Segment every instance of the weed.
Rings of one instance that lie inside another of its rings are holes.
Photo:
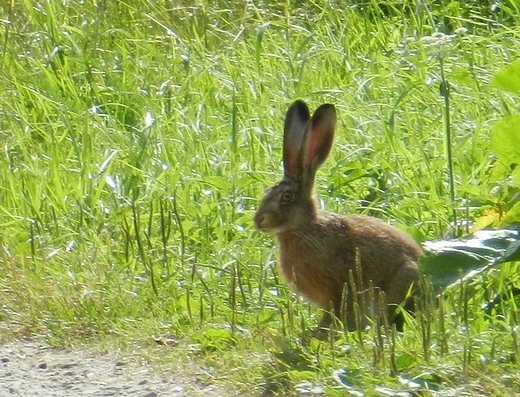
[[[490,202],[490,188],[508,178],[505,169],[491,171],[500,123],[491,146],[487,137],[497,118],[514,112],[517,98],[488,86],[495,72],[519,56],[518,7],[511,1],[500,2],[498,9],[482,9],[479,2],[407,2],[387,1],[384,8],[373,2],[275,2],[268,5],[239,1],[231,6],[223,2],[41,2],[26,0],[2,4],[0,68],[0,231],[0,317],[4,334],[41,335],[53,344],[109,342],[132,351],[136,344],[158,361],[179,364],[188,357],[210,368],[210,380],[226,380],[249,392],[259,392],[264,382],[272,393],[372,394],[398,391],[497,394],[520,390],[515,364],[518,359],[518,309],[514,299],[502,299],[486,312],[480,306],[509,290],[505,284],[517,285],[516,265],[501,267],[437,298],[430,288],[415,317],[407,316],[403,335],[380,323],[356,334],[337,330],[338,337],[321,343],[305,336],[317,317],[314,309],[294,296],[277,276],[272,240],[253,231],[252,216],[264,189],[279,176],[282,118],[287,105],[298,97],[312,103],[334,102],[339,112],[337,144],[315,187],[328,210],[344,213],[366,213],[388,220],[422,241],[442,236],[459,221],[470,225],[488,210],[512,203],[506,192]],[[442,101],[438,86],[449,80],[450,167],[447,171]],[[451,39],[441,66],[427,39],[442,30]],[[177,343],[157,346],[153,337],[166,336]]]

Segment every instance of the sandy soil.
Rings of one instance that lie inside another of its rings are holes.
[[[118,358],[113,354],[109,353],[94,355],[81,350],[67,350],[53,349],[33,341],[18,341],[0,345],[0,397],[11,396],[67,397],[72,396],[82,397],[93,396],[124,396],[147,397],[174,396],[203,396],[207,397],[228,396],[233,395],[214,385],[204,385],[197,381],[196,376],[174,375],[166,376],[154,372],[146,365],[142,366]]]

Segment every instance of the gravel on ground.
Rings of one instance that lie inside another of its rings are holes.
[[[148,365],[139,365],[138,363],[119,358],[113,353],[94,354],[83,350],[65,350],[53,348],[34,341],[17,341],[0,344],[0,397],[9,396],[69,397],[112,396],[154,397],[169,396],[195,396],[214,397],[231,394],[212,384],[204,384],[198,381],[196,375],[176,374],[165,375],[156,372]]]

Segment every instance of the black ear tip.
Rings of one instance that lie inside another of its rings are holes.
[[[288,111],[289,112],[295,112],[301,118],[307,118],[307,120],[310,116],[310,112],[309,109],[307,105],[304,101],[300,100],[296,100],[290,107]]]
[[[330,108],[330,109],[335,111],[335,105],[333,104],[327,103],[322,106],[324,106],[328,108]]]
[[[322,105],[316,110],[319,110],[323,112],[332,113],[336,114],[336,110],[334,105],[329,103],[327,103]]]
[[[295,100],[291,106],[302,106],[306,107],[307,106],[305,102],[303,100],[299,99],[298,99],[296,100]]]

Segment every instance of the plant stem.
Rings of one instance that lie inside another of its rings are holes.
[[[458,235],[457,215],[455,205],[455,185],[453,167],[453,160],[451,138],[450,106],[450,87],[449,83],[445,78],[443,57],[440,57],[440,68],[441,74],[440,93],[444,99],[444,122],[446,142],[447,163],[448,171],[448,180],[450,192],[450,201],[452,208],[452,218],[454,226],[454,234]]]

